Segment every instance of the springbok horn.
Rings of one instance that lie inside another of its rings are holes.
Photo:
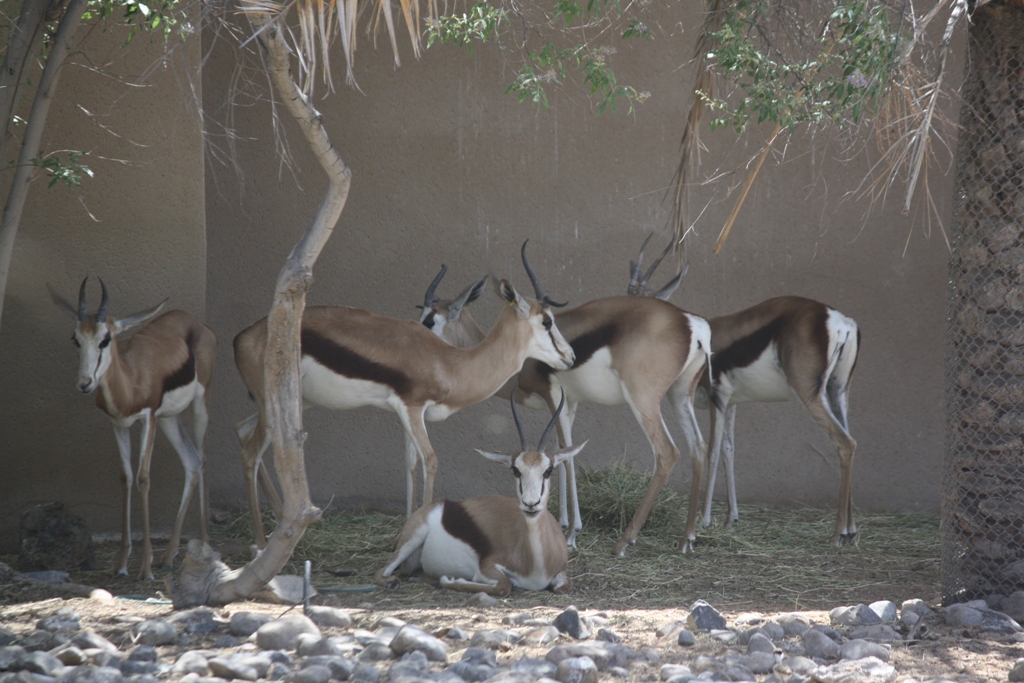
[[[99,322],[105,322],[107,318],[107,311],[109,300],[108,291],[102,279],[98,278],[101,285],[102,293],[100,304],[96,314],[96,320]]]
[[[80,287],[78,307],[77,317],[79,321],[83,321],[87,319],[88,315],[88,311],[86,297],[86,287],[88,276],[86,276],[83,280]]]
[[[517,388],[514,387],[511,393],[512,394],[510,400],[512,412],[521,442],[521,451],[525,452],[529,450],[529,446],[526,437],[524,428],[522,424],[516,408],[515,395]]]
[[[540,286],[539,282],[532,269],[528,261],[526,254],[526,247],[529,240],[527,238],[524,242],[521,248],[521,256],[525,269],[534,289],[536,299],[552,307],[562,307],[566,306],[568,302],[560,303],[554,301],[543,292]]]
[[[665,257],[669,252],[673,245],[673,244],[670,240],[663,251],[647,271],[643,280],[645,285]]]
[[[637,261],[630,261],[630,281],[627,290],[627,295],[637,295],[641,293],[641,289],[643,284],[640,279],[641,277],[641,270],[645,249],[654,234],[652,231],[648,236],[643,243],[639,251]]]
[[[429,308],[440,299],[435,295],[434,292],[442,279],[446,273],[446,265],[443,263],[440,270],[428,287],[425,295],[423,308]]]
[[[543,452],[544,443],[555,425],[559,415],[563,408],[565,401],[565,396],[564,387],[561,390],[561,399],[558,407],[542,435],[538,445],[538,449],[536,450]]]

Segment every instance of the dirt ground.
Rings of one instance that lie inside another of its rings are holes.
[[[821,543],[833,521],[828,513],[759,511],[745,509],[746,529],[702,533],[697,555],[684,557],[670,551],[671,533],[647,532],[625,558],[609,558],[613,535],[585,531],[568,567],[575,589],[568,596],[517,591],[494,607],[484,607],[465,595],[437,589],[427,581],[406,581],[398,590],[384,591],[368,585],[373,568],[381,564],[402,520],[384,515],[341,517],[309,532],[295,559],[310,558],[314,567],[314,583],[320,592],[313,602],[352,610],[356,627],[371,628],[383,617],[396,617],[437,633],[456,625],[467,631],[508,628],[513,616],[527,611],[540,618],[552,618],[571,604],[583,612],[604,612],[623,643],[634,649],[654,648],[662,660],[631,667],[629,681],[656,681],[662,664],[691,663],[700,655],[719,656],[740,650],[701,636],[694,647],[680,647],[673,636],[658,638],[657,627],[684,618],[693,600],[705,599],[725,615],[731,627],[740,615],[802,611],[815,623],[827,624],[830,607],[887,599],[899,604],[907,598],[922,598],[937,610],[939,591],[937,524],[933,520],[861,515],[862,532],[859,546],[837,549]],[[170,616],[171,605],[149,602],[166,598],[162,581],[144,582],[109,576],[117,546],[110,544],[99,548],[100,570],[72,574],[73,582],[110,591],[116,598],[104,602],[77,596],[83,589],[29,584],[0,573],[0,626],[19,632],[30,631],[37,619],[67,606],[81,614],[83,627],[98,631],[120,645],[128,642],[127,631],[136,619]],[[940,620],[929,625],[914,641],[893,644],[891,662],[898,671],[897,681],[936,679],[977,683],[1004,680],[1017,659],[1024,657],[1024,637],[949,628]],[[232,537],[231,521],[218,528],[215,543],[232,567],[245,561],[245,541]],[[239,610],[283,614],[289,607],[248,601],[216,610],[224,618]],[[779,527],[782,536],[778,546],[791,552],[768,551],[753,541],[756,531]],[[548,647],[532,648],[520,645],[500,654],[499,659],[543,656]],[[216,649],[211,636],[197,637],[187,647]],[[810,532],[806,543],[791,531],[807,521]],[[892,539],[912,527],[915,536]],[[16,557],[0,557],[13,566]],[[137,570],[137,556],[129,566]]]

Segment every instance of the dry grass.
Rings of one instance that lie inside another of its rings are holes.
[[[682,555],[672,549],[683,529],[686,501],[673,491],[664,491],[637,543],[623,558],[613,557],[610,551],[646,487],[647,477],[620,465],[604,471],[582,471],[580,478],[581,507],[586,511],[585,526],[578,538],[579,549],[570,555],[569,572],[575,587],[568,597],[544,593],[514,593],[513,603],[602,609],[665,608],[687,605],[699,597],[730,611],[768,611],[829,608],[839,605],[887,599],[897,602],[914,597],[936,602],[940,591],[938,519],[910,514],[858,513],[859,536],[856,546],[834,548],[827,543],[835,524],[835,510],[786,509],[740,506],[740,524],[730,529],[724,528],[725,506],[716,507],[712,528],[699,531],[696,554]],[[426,581],[408,582],[397,592],[379,592],[367,585],[388,557],[404,518],[373,512],[346,511],[331,514],[307,530],[285,572],[300,573],[303,561],[312,561],[315,586],[336,604],[353,607],[366,600],[368,590],[379,609],[465,606],[466,595],[436,589]],[[104,586],[116,594],[156,594],[163,585],[110,578],[109,569],[115,564],[116,544],[109,544],[98,553],[103,570],[74,575],[75,582]],[[213,527],[214,542],[232,567],[248,560],[249,515],[241,513]],[[129,567],[137,569],[137,554]]]

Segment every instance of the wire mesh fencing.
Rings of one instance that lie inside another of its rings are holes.
[[[958,149],[957,188],[952,229],[953,240],[949,271],[949,309],[946,366],[948,424],[942,486],[943,600],[945,604],[995,595],[1004,596],[1024,588],[1024,10],[994,3],[976,10],[971,28]]]

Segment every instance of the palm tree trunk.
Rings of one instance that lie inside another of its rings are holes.
[[[947,442],[942,488],[943,600],[946,604],[994,595],[1007,595],[1024,585],[1024,434],[1024,183],[1024,120],[1017,107],[1024,94],[1024,1],[992,2],[975,10],[969,32],[969,55],[959,138],[950,279],[949,329],[947,339]]]
[[[177,581],[171,587],[175,607],[224,604],[247,597],[277,574],[288,560],[307,526],[320,518],[321,511],[311,503],[304,466],[301,389],[299,371],[301,325],[306,293],[312,281],[312,267],[335,226],[347,199],[352,174],[330,141],[320,121],[320,115],[295,83],[290,70],[289,53],[278,22],[256,5],[243,0],[242,5],[256,31],[275,90],[294,117],[329,179],[327,192],[310,227],[293,249],[278,277],[273,305],[268,318],[268,338],[265,361],[265,380],[268,424],[271,435],[275,468],[282,486],[283,512],[264,550],[251,562],[240,570],[230,571],[211,550],[199,541],[192,541]]]

